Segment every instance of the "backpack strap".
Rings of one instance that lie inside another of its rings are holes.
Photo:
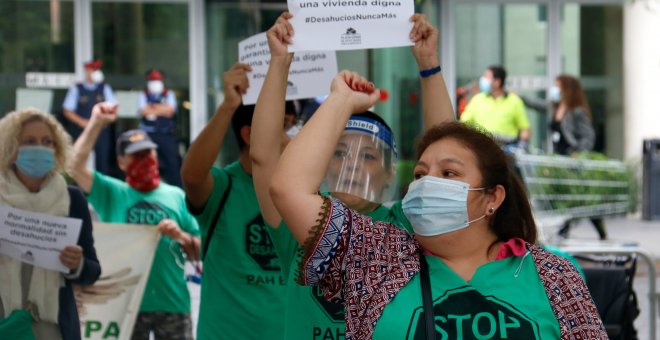
[[[220,213],[223,209],[229,194],[232,188],[232,181],[231,176],[227,173],[228,184],[226,189],[222,197],[218,206],[210,227],[209,232],[204,243],[203,247],[202,258],[203,262],[206,257],[211,238],[212,238],[216,227],[219,220]]]

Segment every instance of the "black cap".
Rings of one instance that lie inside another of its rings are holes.
[[[116,145],[116,153],[121,156],[134,153],[140,151],[148,149],[156,149],[157,146],[144,131],[136,129],[127,131],[121,134],[117,140]]]

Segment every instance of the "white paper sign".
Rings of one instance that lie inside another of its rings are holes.
[[[289,46],[289,51],[324,50],[346,50],[406,46],[412,45],[409,35],[413,26],[409,19],[414,13],[414,0],[406,0],[288,0],[288,10],[294,15],[290,21],[294,28],[293,45]]]
[[[0,253],[35,266],[65,273],[70,273],[69,269],[62,264],[59,259],[60,252],[67,246],[76,245],[83,220],[31,212],[2,205],[0,205]]]
[[[328,94],[332,80],[338,72],[336,56],[335,51],[313,52],[312,51],[295,53],[290,67],[286,95],[287,100],[313,97]],[[265,32],[263,32],[244,40],[239,43],[239,62],[251,65],[252,69],[248,76],[250,86],[243,98],[243,104],[248,105],[256,103],[266,75],[270,58],[270,53]]]

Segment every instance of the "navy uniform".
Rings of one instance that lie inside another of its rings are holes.
[[[103,81],[103,75],[100,69],[102,64],[100,60],[85,63],[85,72],[91,74],[84,82],[78,83],[70,87],[65,98],[63,105],[63,109],[72,112],[81,118],[88,120],[90,119],[93,107],[98,103],[103,102],[116,103],[112,88]],[[104,174],[111,174],[115,158],[114,149],[114,139],[110,127],[105,127],[100,134],[94,149],[95,153],[95,166],[96,170]],[[83,128],[65,115],[73,124],[69,124],[69,132],[75,141],[82,132]]]
[[[177,104],[176,97],[172,91],[164,87],[163,82],[163,73],[154,69],[146,73],[148,83],[147,87],[140,94],[138,100],[138,108],[142,117],[140,125],[140,129],[148,133],[149,137],[158,145],[157,151],[159,160],[159,171],[161,176],[168,184],[181,187],[182,183],[180,175],[181,159],[179,152],[178,143],[176,136],[176,124],[173,118],[176,112]],[[157,104],[164,104],[170,107],[169,109],[174,110],[170,118],[159,113],[155,114],[147,114],[147,108]]]

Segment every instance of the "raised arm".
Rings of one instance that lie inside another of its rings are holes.
[[[442,123],[455,120],[454,111],[452,107],[450,98],[441,72],[437,72],[425,77],[420,77],[422,96],[422,106],[424,125],[425,130]],[[411,17],[411,20],[414,24],[410,34],[411,40],[415,43],[412,49],[413,54],[415,58],[420,71],[426,71],[433,70],[440,66],[438,51],[438,44],[439,38],[438,29],[431,24],[423,14],[416,14]]]
[[[117,104],[112,104],[104,102],[95,105],[92,110],[92,114],[88,124],[74,144],[73,149],[73,156],[68,165],[68,171],[84,193],[90,193],[93,183],[93,172],[85,166],[90,153],[94,146],[100,133],[104,127],[114,122],[117,118]]]
[[[256,193],[262,214],[267,224],[274,228],[279,228],[281,218],[271,199],[269,192],[269,185],[280,157],[280,146],[284,137],[283,124],[285,112],[285,99],[289,67],[292,60],[292,53],[288,53],[287,45],[291,43],[291,37],[294,31],[288,20],[292,15],[285,11],[267,33],[271,57],[267,74],[256,104],[251,130],[250,151],[253,179]]]
[[[223,75],[225,97],[223,103],[219,106],[211,119],[190,147],[183,161],[181,173],[184,189],[188,200],[192,207],[201,209],[208,199],[213,188],[213,177],[210,171],[216,158],[222,147],[224,138],[234,113],[241,103],[241,95],[246,92],[248,85],[247,72],[251,70],[249,65],[237,63]]]
[[[270,188],[271,197],[279,212],[296,239],[302,244],[307,238],[310,230],[316,223],[322,209],[323,199],[318,195],[318,191],[337,143],[351,114],[365,111],[377,102],[380,92],[364,78],[353,72],[343,71],[333,79],[330,95],[299,133],[289,144],[283,153],[271,181]]]

